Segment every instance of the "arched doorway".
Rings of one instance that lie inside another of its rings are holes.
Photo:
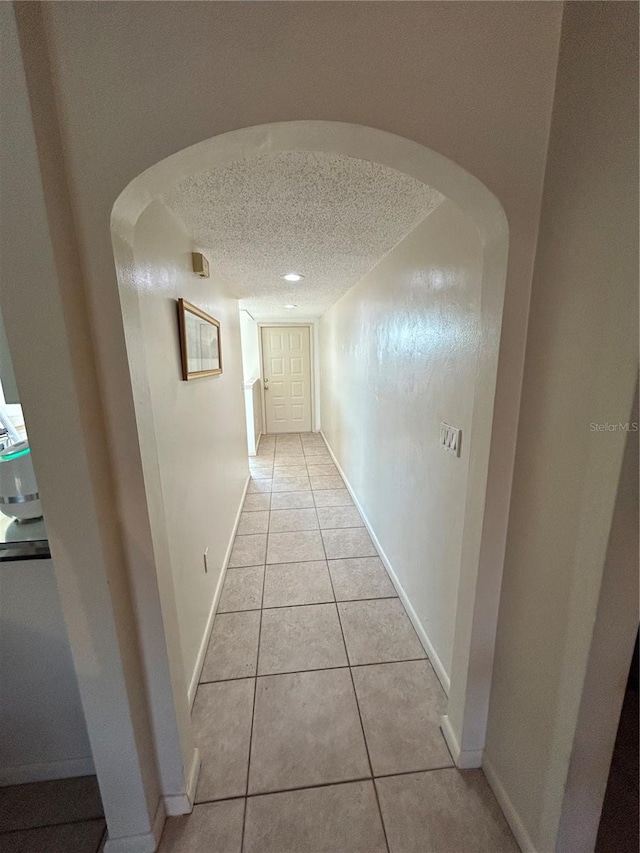
[[[222,134],[170,156],[135,178],[117,199],[112,212],[112,233],[129,359],[137,360],[141,323],[131,276],[135,266],[133,239],[136,222],[152,200],[170,192],[181,180],[215,167],[260,155],[299,151],[323,152],[370,161],[394,169],[434,188],[461,209],[475,224],[482,247],[480,327],[472,417],[473,428],[468,443],[468,474],[460,550],[459,580],[450,679],[447,673],[439,673],[449,696],[447,715],[443,719],[443,731],[458,767],[480,766],[487,717],[493,648],[497,615],[511,473],[510,467],[496,464],[491,450],[508,248],[508,227],[501,204],[482,184],[457,165],[424,146],[373,128],[336,122],[300,121],[263,125]],[[145,454],[152,454],[155,443],[154,423],[145,387],[144,371],[132,372],[139,442],[142,452],[147,501],[156,558],[160,561],[165,550],[160,508],[151,504],[162,491],[153,485],[153,464],[145,464]],[[167,648],[177,648],[177,627],[167,569],[158,566]],[[188,679],[174,654],[173,671],[174,700],[183,708],[179,715],[186,727],[188,718],[185,683]]]

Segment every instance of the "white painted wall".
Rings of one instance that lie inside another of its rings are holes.
[[[263,427],[262,410],[262,384],[260,378],[244,383],[244,398],[246,418],[247,442],[248,456],[255,456],[257,452],[259,442]]]
[[[558,849],[588,852],[589,842],[568,847],[569,832],[565,832],[562,848],[555,847],[566,782],[574,755],[579,712],[600,597],[612,594],[602,587],[626,435],[623,431],[594,431],[590,424],[628,422],[637,374],[638,256],[638,13],[637,4],[566,3],[530,318],[517,452],[495,658],[486,755],[491,778],[503,791],[503,802],[525,850],[543,853]],[[582,743],[582,760],[572,771],[573,784],[593,790],[602,767],[599,738],[608,739],[616,717],[606,713],[589,733],[599,743],[590,750]],[[628,629],[627,643],[616,644],[601,659],[616,669],[620,703],[638,623]],[[617,581],[637,608],[637,547],[631,583],[622,561],[616,568]],[[629,507],[622,514],[636,519],[626,536],[637,536],[637,507]],[[588,822],[574,810],[573,829]],[[593,829],[592,802],[588,821]]]
[[[477,351],[482,344],[480,321],[480,291],[482,268],[482,248],[477,230],[469,218],[447,199],[321,318],[320,332],[322,429],[385,553],[429,641],[434,662],[447,688],[450,675],[459,575]],[[463,429],[462,453],[459,459],[443,452],[438,443],[441,420]]]
[[[210,279],[198,278],[191,269],[192,240],[184,227],[161,202],[153,202],[139,218],[134,235],[134,267],[129,285],[138,295],[147,373],[137,379],[148,384],[156,438],[156,461],[161,484],[163,508],[177,608],[179,631],[187,683],[196,677],[214,600],[220,583],[233,530],[248,475],[239,319],[237,301],[226,294],[222,282],[213,271]],[[221,321],[223,374],[184,382],[181,376],[176,300],[181,296]],[[208,573],[204,572],[204,551],[208,548]],[[142,364],[134,363],[131,368],[143,370]]]
[[[261,376],[260,365],[258,327],[256,320],[248,313],[241,309],[239,313],[240,323],[240,331],[242,354],[242,366],[244,379],[246,383]]]
[[[5,562],[0,564],[0,732],[0,786],[89,774],[95,772],[67,633],[61,609],[51,559]]]
[[[258,323],[246,310],[239,310],[243,377],[246,420],[247,446],[249,455],[255,455],[258,440],[263,428],[262,403],[262,387],[260,379],[261,377]]]

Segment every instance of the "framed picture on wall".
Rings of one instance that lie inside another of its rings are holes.
[[[222,359],[219,321],[180,297],[178,304],[179,329],[181,350],[182,372],[183,381],[201,377],[217,375],[222,373]]]

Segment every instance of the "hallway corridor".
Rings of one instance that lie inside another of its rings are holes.
[[[315,434],[263,436],[258,455],[250,460],[252,474],[193,710],[194,733],[203,761],[193,815],[167,821],[160,853],[311,853],[319,850],[340,853],[468,853],[514,851],[518,848],[481,771],[461,773],[455,768],[438,725],[446,697],[321,436]]]

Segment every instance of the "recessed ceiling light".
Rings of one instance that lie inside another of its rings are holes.
[[[286,309],[293,309],[297,307],[297,305],[293,304],[288,304],[284,305],[285,310]]]
[[[297,282],[301,281],[304,277],[303,275],[295,272],[290,272],[282,276],[283,279],[290,282]]]

